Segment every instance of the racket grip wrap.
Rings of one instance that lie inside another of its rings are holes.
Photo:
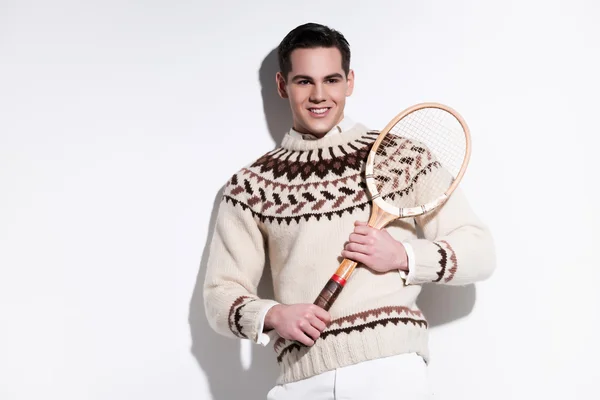
[[[335,277],[332,277],[325,286],[315,301],[314,304],[322,308],[327,311],[329,310],[335,301],[342,290],[344,286],[342,283],[335,279]]]

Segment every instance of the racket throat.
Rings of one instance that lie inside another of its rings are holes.
[[[382,229],[390,223],[398,218],[398,215],[390,212],[382,207],[377,200],[384,201],[379,198],[374,200],[371,215],[367,225],[376,229]],[[394,211],[398,210],[397,207]]]
[[[400,218],[411,217],[422,215],[431,211],[442,205],[448,198],[448,194],[443,194],[438,198],[423,205],[417,207],[403,208],[399,209]]]

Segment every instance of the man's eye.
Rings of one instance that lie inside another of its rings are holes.
[[[339,82],[339,79],[335,78],[331,78],[333,79],[329,79],[328,82],[331,83],[335,83]]]
[[[304,85],[309,83],[309,81],[307,80],[302,80],[297,82],[299,83],[297,84]]]

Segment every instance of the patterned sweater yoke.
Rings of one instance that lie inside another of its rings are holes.
[[[284,139],[283,146],[263,156],[251,165],[232,177],[225,192],[224,200],[239,203],[241,207],[248,207],[261,222],[285,222],[289,225],[294,220],[298,223],[301,219],[320,218],[324,216],[329,219],[335,214],[340,216],[356,207],[364,209],[368,204],[363,176],[364,162],[378,133],[357,129],[346,134],[361,133],[353,141],[336,144],[342,137],[329,141],[332,145],[325,147],[312,148],[298,143],[288,136]]]
[[[259,340],[263,311],[274,304],[312,303],[341,261],[340,254],[357,220],[368,221],[371,207],[364,176],[365,161],[378,134],[357,123],[352,129],[316,140],[304,140],[287,135],[280,146],[234,174],[226,185],[212,238],[204,288],[204,297],[208,320],[213,329],[225,336]],[[380,274],[360,265],[330,311],[332,321],[312,347],[304,347],[280,338],[274,342],[275,356],[280,367],[279,383],[294,382],[329,370],[363,361],[415,351],[428,360],[428,322],[415,303],[423,283],[462,285],[488,278],[495,266],[493,243],[487,227],[474,215],[461,191],[457,190],[440,210],[425,216],[397,221],[385,228],[395,239],[411,245],[414,255],[412,281],[408,282],[398,271]],[[406,176],[432,175],[431,163],[421,162],[421,150],[405,146],[398,150],[400,156],[407,160]],[[268,261],[273,279],[274,299],[260,299],[257,294],[257,287]],[[394,196],[417,196],[408,178]],[[417,224],[423,234],[418,235]]]

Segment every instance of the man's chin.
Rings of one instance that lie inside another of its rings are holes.
[[[325,136],[335,125],[328,124],[326,125],[318,124],[316,125],[309,125],[306,127],[309,134],[310,134],[316,137],[321,138]]]

